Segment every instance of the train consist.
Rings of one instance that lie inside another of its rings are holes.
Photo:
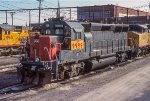
[[[64,21],[58,18],[54,18],[56,19],[51,19],[40,26],[41,31],[41,35],[35,32],[35,35],[31,36],[29,45],[28,49],[28,53],[25,57],[21,57],[19,66],[17,68],[18,75],[18,79],[22,82],[28,82],[36,84],[41,84],[46,83],[57,80],[62,80],[66,79],[86,73],[104,66],[114,65],[120,62],[126,61],[140,55],[149,53],[150,47],[149,48],[150,42],[150,34],[147,25],[137,25],[115,24],[106,24],[79,22],[72,22]]]
[[[1,24],[0,27],[0,56],[4,55],[17,54],[19,52],[19,48],[25,45],[26,40],[27,42],[27,38],[29,35],[28,29],[27,27],[19,26],[14,26],[3,24]]]

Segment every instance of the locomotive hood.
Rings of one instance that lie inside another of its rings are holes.
[[[45,36],[41,35],[38,37],[32,36],[30,39],[30,59],[33,60],[37,59],[41,61],[49,61],[55,59],[56,59],[56,54],[60,49],[60,44],[58,44],[59,42],[59,40],[62,40],[57,36]]]

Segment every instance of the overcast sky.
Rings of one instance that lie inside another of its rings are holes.
[[[60,5],[61,7],[72,6],[88,6],[97,5],[112,4],[116,4],[122,6],[133,8],[137,7],[136,9],[148,10],[148,7],[150,0],[60,0]],[[30,8],[37,8],[38,6],[38,2],[35,0],[0,0],[0,9],[6,10],[11,9],[11,10],[13,9]],[[27,23],[28,25],[28,13],[27,11],[25,12],[16,12],[14,16],[14,24],[18,24],[17,25],[21,24],[25,25]],[[44,0],[42,3],[42,7],[46,8],[47,7],[57,7],[57,0]],[[44,18],[48,18],[49,17],[56,13],[52,11],[43,11],[42,14],[41,20],[43,21]],[[38,12],[31,12],[32,16],[32,21],[33,23],[38,22]],[[2,13],[1,11],[0,18],[0,23],[4,23],[5,21],[5,13]],[[8,16],[8,23],[11,24],[11,17],[9,13]],[[63,15],[67,14],[68,13],[63,13]]]

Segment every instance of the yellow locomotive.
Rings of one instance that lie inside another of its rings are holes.
[[[146,54],[149,50],[150,42],[150,33],[147,25],[133,24],[135,25],[130,25],[130,31],[128,33],[128,37],[130,40],[130,46],[134,48],[137,54],[140,55]]]
[[[24,27],[21,26],[17,27],[19,26],[14,26],[2,24],[0,26],[0,55],[4,55],[15,54],[19,52],[19,48],[24,46],[25,43],[24,43],[27,38],[29,36],[28,29]],[[24,42],[23,41],[24,39]]]

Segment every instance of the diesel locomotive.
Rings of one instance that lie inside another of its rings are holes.
[[[143,55],[147,55],[145,54],[149,53],[150,49],[150,32],[149,25],[132,24],[131,26],[130,24],[130,29],[128,33],[128,38],[131,39],[132,39],[132,41],[130,45],[131,47],[135,47],[134,48],[136,55],[140,56]]]
[[[139,53],[140,46],[144,43],[144,47],[148,47],[144,42],[140,43],[141,42],[135,38],[142,36],[133,30],[129,30],[130,25],[122,24],[102,24],[98,23],[80,22],[74,22],[64,21],[59,18],[50,19],[41,25],[40,30],[40,34],[36,33],[30,37],[29,41],[28,50],[28,55],[20,57],[20,63],[17,67],[18,80],[22,83],[26,82],[30,83],[39,84],[48,83],[52,81],[58,80],[62,80],[66,79],[86,73],[104,66],[114,65],[117,63],[125,61],[134,57]],[[146,38],[147,41],[149,42],[149,39]],[[144,28],[141,25],[140,28]],[[131,33],[135,33],[131,35]],[[145,49],[148,50],[148,48]]]
[[[25,41],[28,36],[29,36],[28,29],[28,28],[21,26],[14,26],[3,24],[1,24],[0,27],[0,56],[3,55],[17,54],[20,50],[19,49],[19,48],[24,46],[25,45]]]

